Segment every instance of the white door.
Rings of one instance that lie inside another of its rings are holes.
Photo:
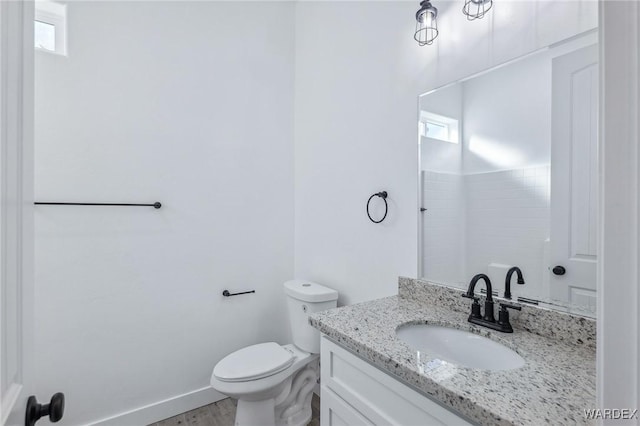
[[[29,383],[33,311],[33,197],[32,135],[33,87],[33,3],[20,1],[0,1],[0,237],[0,368],[0,417],[3,425],[24,425],[26,402],[30,394]]]
[[[552,66],[553,91],[552,100],[551,197],[551,239],[549,272],[550,276],[550,295],[552,299],[579,307],[578,311],[595,313],[596,303],[597,218],[598,202],[598,165],[597,152],[598,130],[598,50],[596,44],[553,59]]]

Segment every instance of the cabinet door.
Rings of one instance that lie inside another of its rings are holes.
[[[471,425],[468,421],[436,402],[414,390],[394,377],[385,373],[323,336],[321,350],[321,385],[346,403],[355,412],[374,425],[427,425],[431,426],[444,425]],[[324,393],[321,399],[321,406],[325,404]]]
[[[374,424],[369,421],[365,417],[325,386],[321,386],[321,426],[371,426]]]

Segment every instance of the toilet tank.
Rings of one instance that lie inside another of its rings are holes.
[[[308,318],[309,314],[337,307],[338,292],[329,288],[309,281],[299,280],[292,280],[284,283],[284,290],[287,297],[287,304],[290,324],[294,345],[303,350],[312,353],[320,353],[320,332],[308,324]]]

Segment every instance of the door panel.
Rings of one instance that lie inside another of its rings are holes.
[[[0,123],[0,308],[0,419],[3,425],[23,425],[29,382],[33,310],[33,154],[32,149],[33,134],[33,2],[21,1],[4,2],[0,3]]]
[[[549,270],[550,276],[550,298],[577,306],[578,311],[595,314],[597,245],[597,202],[598,163],[597,152],[598,130],[598,53],[596,44],[553,59],[552,67],[553,89],[552,107],[551,206],[551,250]]]

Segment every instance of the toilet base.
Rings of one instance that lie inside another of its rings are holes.
[[[235,426],[275,426],[275,419],[274,415],[275,401],[274,399],[267,399],[269,400],[255,401],[238,400],[235,422]]]
[[[319,361],[316,357],[303,368],[294,374],[292,378],[288,379],[283,390],[277,397],[259,401],[250,401],[239,399],[236,413],[235,426],[304,426],[310,421],[312,416],[311,401],[314,389],[319,376]]]

